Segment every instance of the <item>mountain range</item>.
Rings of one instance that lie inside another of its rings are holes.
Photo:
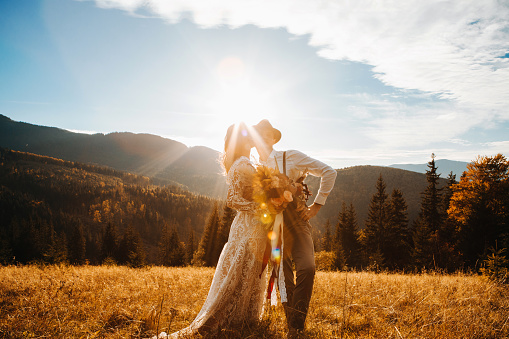
[[[146,134],[123,133],[93,134],[76,133],[53,127],[40,126],[22,122],[16,122],[5,116],[0,115],[0,147],[47,156],[65,160],[107,166],[112,168],[150,177],[159,184],[166,185],[176,185],[196,193],[222,199],[226,192],[226,186],[218,160],[219,152],[206,147],[188,147],[180,142],[154,135]]]
[[[90,135],[81,133],[76,133],[61,129],[14,121],[0,114],[0,147],[52,157],[65,160],[104,166],[149,177],[153,183],[162,186],[174,185],[198,194],[220,199],[224,199],[227,187],[218,161],[220,153],[205,146],[188,147],[180,142],[148,134],[136,134],[128,132]],[[352,203],[356,209],[361,229],[367,214],[371,197],[375,192],[375,185],[378,178],[382,176],[387,186],[387,194],[397,188],[401,190],[408,205],[408,215],[411,222],[419,213],[421,195],[427,184],[424,173],[426,164],[422,165],[394,165],[390,167],[374,166],[356,166],[337,170],[338,174],[335,186],[329,197],[327,202],[313,222],[320,230],[328,219],[334,226],[343,202],[347,204]],[[449,173],[452,162],[436,161],[443,173]],[[310,177],[307,180],[313,193],[317,191],[319,183],[318,178]],[[441,178],[441,185],[445,184],[446,180]]]

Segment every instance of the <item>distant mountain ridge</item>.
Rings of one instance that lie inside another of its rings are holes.
[[[459,180],[463,172],[467,170],[468,162],[456,161],[449,160],[445,159],[441,159],[435,161],[438,173],[440,173],[442,178],[446,178],[449,174],[451,172],[457,176],[455,177]],[[425,173],[429,169],[427,163],[425,164],[394,164],[389,166],[389,167],[402,169],[415,172],[421,173]]]
[[[39,126],[14,121],[0,114],[0,147],[54,157],[64,160],[95,164],[150,177],[154,183],[162,185],[176,185],[195,193],[221,199],[225,199],[227,186],[218,161],[220,153],[207,147],[199,146],[190,148],[180,142],[149,134],[117,133],[87,135],[51,127]],[[335,186],[326,203],[312,223],[320,230],[328,219],[334,225],[343,202],[354,205],[358,216],[359,227],[363,228],[367,214],[371,197],[375,192],[375,183],[381,174],[385,180],[389,197],[393,189],[397,188],[402,191],[408,205],[408,214],[410,223],[416,218],[420,209],[421,194],[427,185],[426,176],[415,169],[411,170],[396,168],[403,165],[393,165],[393,167],[371,166],[356,166],[337,170],[338,174]],[[318,191],[319,179],[310,176],[307,180],[313,193]],[[444,185],[447,180],[443,179],[439,182]],[[438,160],[440,169],[442,161]]]
[[[92,134],[76,133],[53,127],[40,126],[22,122],[16,122],[5,116],[0,115],[0,146],[14,150],[49,156],[65,160],[96,164],[155,178],[162,184],[180,185],[194,192],[215,197],[224,197],[226,190],[221,168],[218,161],[219,152],[206,147],[189,147],[177,141],[150,134],[136,134],[128,132],[117,132],[106,134]]]

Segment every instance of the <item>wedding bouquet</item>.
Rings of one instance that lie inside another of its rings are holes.
[[[253,200],[259,204],[260,215],[260,219],[265,226],[267,233],[269,242],[264,255],[262,271],[269,262],[269,257],[272,266],[267,291],[267,297],[274,306],[277,298],[273,288],[275,280],[280,281],[280,276],[282,276],[282,266],[280,263],[283,256],[283,239],[282,235],[283,217],[278,214],[282,212],[291,204],[298,214],[307,209],[306,200],[307,196],[306,194],[307,190],[302,182],[294,182],[276,169],[261,165],[258,165],[253,177],[252,194]],[[286,302],[286,296],[281,295],[282,302]],[[284,278],[281,283],[284,287]]]
[[[303,198],[302,184],[293,182],[284,174],[280,173],[277,169],[273,169],[266,166],[260,165],[256,167],[256,172],[253,178],[253,200],[259,204],[261,220],[266,226],[269,231],[275,215],[284,211],[290,203],[295,204],[297,212],[307,208],[305,201]]]

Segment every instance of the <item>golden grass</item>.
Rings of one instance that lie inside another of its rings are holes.
[[[163,330],[174,331],[187,326],[199,311],[208,291],[214,270],[205,268],[174,268],[150,267],[139,269],[110,266],[51,266],[47,267],[29,266],[0,267],[0,338],[145,338]],[[421,275],[379,274],[363,272],[318,272],[310,311],[307,322],[306,337],[313,338],[509,338],[509,292],[506,286],[496,285],[478,276],[425,274]],[[224,338],[282,338],[286,332],[284,314],[280,306],[268,309],[258,327],[241,328],[222,333]]]

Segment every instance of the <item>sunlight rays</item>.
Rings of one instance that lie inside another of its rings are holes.
[[[240,127],[243,123],[246,130],[241,131],[241,135],[245,136],[249,135],[252,140],[252,146],[251,153],[250,157],[252,161],[259,162],[259,155],[256,148],[263,148],[264,142],[262,138],[258,132],[253,125],[248,124],[243,121],[239,121],[234,124],[232,136],[228,142],[227,148],[232,150],[235,149],[237,141],[237,136]]]
[[[210,103],[212,112],[220,119],[229,122],[236,122],[243,121],[248,124],[252,124],[262,116],[270,116],[274,109],[273,104],[270,99],[271,93],[267,90],[262,90],[255,80],[255,76],[250,72],[244,61],[237,57],[224,57],[216,66],[215,72],[217,83],[217,89]]]

